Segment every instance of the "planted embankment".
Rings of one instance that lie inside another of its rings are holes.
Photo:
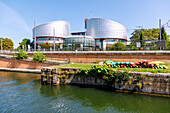
[[[37,63],[32,61],[24,60],[17,60],[9,58],[1,58],[0,56],[0,68],[10,68],[25,69],[41,69],[42,67],[53,66],[57,64],[42,63]]]
[[[78,71],[78,69],[72,68],[61,68],[61,71],[57,71],[57,69],[51,68],[42,68],[41,73],[42,71],[41,80],[42,84],[49,84],[53,85],[64,84],[69,84],[88,85],[93,86],[106,87],[114,89],[115,91],[124,92],[131,92],[135,93],[152,95],[161,96],[170,97],[170,74],[168,73],[159,73],[153,74],[155,73],[137,72],[133,72],[129,74],[130,73],[124,72],[114,72],[114,74],[116,77],[120,77],[121,76],[125,78],[118,78],[120,79],[116,81],[116,78],[106,79],[108,77],[102,77],[104,78],[92,76],[88,76],[77,74],[76,75],[76,71]],[[129,76],[129,78],[128,78],[124,76]],[[125,81],[123,81],[119,80],[121,79]]]

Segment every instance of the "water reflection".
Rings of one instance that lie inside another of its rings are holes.
[[[140,95],[128,94],[120,93],[116,93],[108,91],[105,91],[93,88],[83,88],[76,86],[65,85],[55,86],[47,86],[43,85],[40,89],[40,93],[43,94],[47,95],[46,96],[65,97],[69,97],[67,98],[73,101],[77,101],[80,102],[82,106],[88,107],[92,107],[94,109],[98,111],[107,111],[108,109],[112,109],[117,111],[132,112],[156,112],[160,111],[165,113],[170,111],[166,108],[168,108],[170,104],[170,99],[168,98],[156,97]],[[161,104],[161,108],[160,106]]]
[[[27,73],[22,73],[10,72],[6,72],[0,71],[0,79],[1,77],[0,82],[6,82],[6,84],[0,86],[2,87],[12,85],[18,85],[25,84],[33,80],[39,80],[40,78],[39,74]]]

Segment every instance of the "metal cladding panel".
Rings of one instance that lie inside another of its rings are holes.
[[[51,22],[39,25],[40,26],[36,26],[36,37],[43,36],[54,36],[54,28],[55,30],[55,36],[58,37],[62,37],[69,36],[70,34],[70,22],[66,21],[54,21],[52,22]],[[33,30],[33,38],[34,36],[34,28]]]
[[[95,39],[100,38],[98,39],[103,38],[116,38],[127,39],[127,32],[128,32],[126,28],[127,27],[125,27],[122,25],[116,22],[110,20],[98,18],[94,18],[87,20],[87,36],[91,36],[95,38]]]

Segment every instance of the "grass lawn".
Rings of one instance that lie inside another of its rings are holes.
[[[158,73],[170,73],[170,65],[165,65],[169,68],[167,69],[158,69],[144,68],[111,68],[114,69],[128,71],[145,72]],[[55,68],[63,68],[61,67],[70,68],[83,68],[84,69],[91,68],[91,66],[95,65],[93,64],[67,64],[67,65],[53,66]]]
[[[91,66],[95,65],[93,64],[67,64],[67,65],[53,66],[55,68],[61,68],[65,67],[66,68],[81,68],[86,69],[87,68],[91,68]]]

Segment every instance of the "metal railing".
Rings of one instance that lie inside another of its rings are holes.
[[[108,44],[106,47],[106,51],[151,51],[164,50],[168,50],[168,51],[170,50],[170,46],[166,46],[166,41],[164,40],[158,41],[160,40],[144,40],[146,41],[134,40],[136,41],[127,42],[127,44],[125,47],[114,47],[113,44],[111,45]],[[47,48],[39,49],[41,48],[36,49],[36,53],[37,51],[44,52],[61,51],[76,51],[74,50],[83,51],[101,51],[101,48],[97,47],[95,48],[94,46],[88,47],[89,46],[85,47],[77,46],[73,45],[75,46],[71,46],[67,47],[65,46],[62,48],[55,48],[55,50],[52,48]],[[14,50],[1,50],[1,53],[8,53],[12,52],[14,53],[20,51],[16,49]],[[25,49],[22,50],[24,51],[31,52],[35,52],[34,49],[29,49],[31,50]],[[140,46],[137,45],[137,43],[140,43]],[[128,43],[129,43],[131,44],[128,45]],[[79,45],[81,45],[80,43]]]

